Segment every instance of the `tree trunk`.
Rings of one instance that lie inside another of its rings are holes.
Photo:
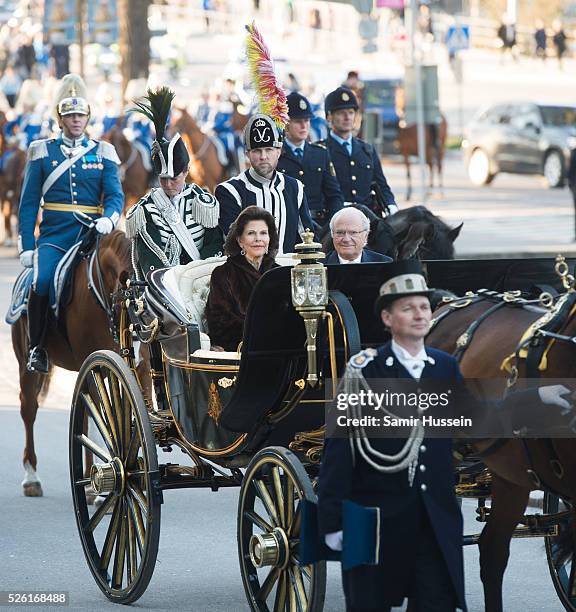
[[[151,0],[118,0],[119,38],[119,43],[121,59],[122,89],[124,93],[130,80],[140,78],[148,78],[149,74],[150,50],[150,34],[148,26],[148,10]]]

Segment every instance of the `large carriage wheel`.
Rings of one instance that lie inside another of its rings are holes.
[[[117,603],[132,603],[143,594],[153,574],[158,548],[162,499],[155,444],[142,394],[130,369],[118,355],[110,351],[98,351],[89,356],[80,370],[74,393],[71,415],[69,441],[71,483],[77,523],[84,552],[91,571],[98,585],[108,598]],[[85,489],[91,485],[103,502],[100,506],[88,506]]]
[[[238,519],[238,542],[241,571],[246,594],[252,609],[260,612],[285,611],[315,612],[323,609],[326,584],[326,566],[324,562],[306,566],[299,566],[300,502],[305,499],[312,501],[317,500],[308,475],[294,453],[282,447],[269,447],[258,452],[251,461],[245,473],[240,493]]]
[[[546,536],[545,545],[548,565],[556,591],[565,609],[572,612],[576,612],[576,560],[574,522],[575,516],[570,505],[552,494],[544,493],[543,514],[567,513],[566,517],[559,520],[559,536]]]

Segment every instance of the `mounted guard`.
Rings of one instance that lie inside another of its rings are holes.
[[[128,211],[126,225],[127,236],[132,240],[132,255],[136,277],[142,281],[147,273],[156,269],[181,264],[221,254],[224,236],[218,227],[220,209],[218,202],[214,196],[194,183],[188,185],[185,181],[189,169],[190,157],[184,142],[179,133],[174,134],[170,140],[164,137],[175,93],[165,86],[153,92],[149,90],[143,100],[137,102],[134,111],[146,115],[155,125],[156,137],[151,148],[154,171],[159,177],[161,187],[152,189]]]
[[[56,96],[55,114],[62,132],[58,138],[33,141],[29,147],[19,212],[19,252],[22,266],[35,269],[28,304],[29,345],[28,371],[48,373],[48,356],[44,346],[52,281],[57,267],[66,252],[83,238],[89,226],[79,217],[78,212],[88,215],[93,222],[98,233],[107,234],[113,230],[120,217],[124,200],[118,173],[119,158],[113,146],[108,143],[89,139],[85,133],[91,110],[87,100],[85,83],[78,75],[70,74],[63,78]],[[33,236],[40,207],[43,210],[38,240]]]

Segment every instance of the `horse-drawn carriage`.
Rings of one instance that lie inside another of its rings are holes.
[[[162,494],[165,489],[240,487],[237,527],[240,568],[249,605],[254,610],[322,610],[327,573],[324,564],[300,565],[299,551],[302,500],[315,500],[313,484],[322,456],[325,407],[331,400],[348,358],[362,348],[383,343],[385,333],[373,310],[383,263],[322,267],[310,238],[298,247],[300,263],[293,267],[282,266],[267,272],[257,284],[247,313],[243,343],[238,353],[210,351],[203,313],[210,271],[220,260],[152,272],[146,283],[131,283],[118,294],[116,320],[121,354],[103,350],[90,355],[80,370],[74,394],[70,430],[70,471],[77,524],[86,557],[95,581],[108,598],[119,603],[131,603],[143,594],[153,573],[158,548]],[[546,535],[548,560],[558,593],[567,609],[575,610],[573,550],[559,556],[561,534],[573,514],[552,494],[546,496],[547,518],[522,518],[525,528],[516,531],[516,536]],[[429,262],[428,271],[433,285],[461,292],[473,281],[481,284],[483,262]],[[489,516],[485,503],[490,494],[490,479],[470,460],[460,466],[458,492],[479,499],[479,519]],[[492,264],[492,285],[511,282],[510,290],[526,284],[527,265],[503,260]],[[136,372],[135,338],[148,347],[155,404]],[[188,456],[190,465],[159,464],[157,450],[168,451],[177,446]],[[100,506],[89,506],[90,487],[104,500]],[[477,265],[474,280],[466,270],[470,263]],[[466,543],[477,543],[477,536],[468,536]],[[540,262],[540,268],[552,267],[551,262]]]

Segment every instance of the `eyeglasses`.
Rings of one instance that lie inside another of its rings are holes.
[[[343,238],[347,235],[354,239],[359,237],[359,236],[367,231],[368,230],[334,230],[332,235],[336,238],[340,238],[339,239]]]

